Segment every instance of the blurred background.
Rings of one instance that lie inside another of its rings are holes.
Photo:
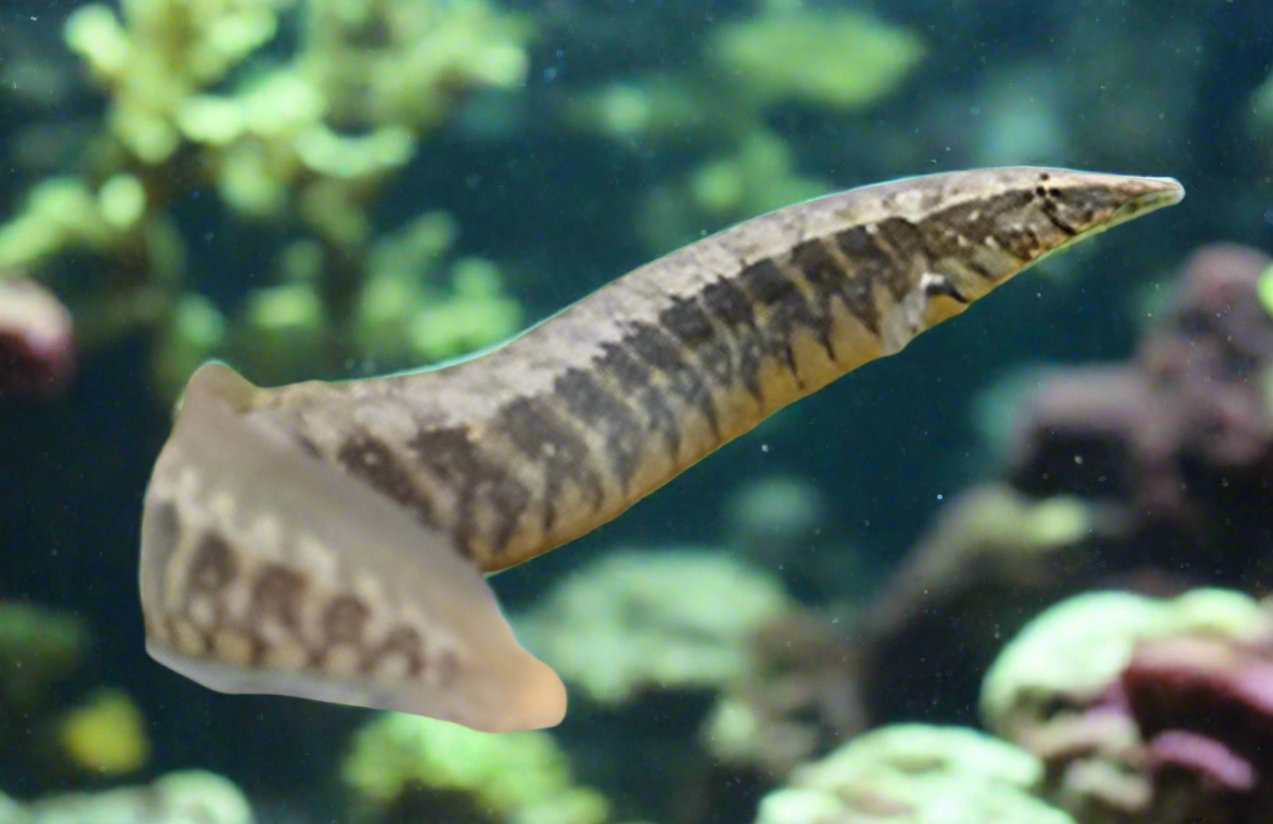
[[[842,822],[1263,822],[1273,807],[1273,608],[1260,600],[1273,588],[1273,229],[1273,8],[1258,0],[994,0],[700,0],[682,3],[621,0],[10,0],[0,5],[0,823],[413,822],[460,824],[830,824]],[[492,581],[524,642],[564,675],[573,699],[567,722],[555,731],[492,737],[418,718],[292,700],[214,694],[153,663],[144,653],[136,581],[140,499],[184,379],[206,358],[224,358],[258,384],[366,376],[441,361],[506,338],[640,264],[738,220],[823,193],[914,174],[1012,163],[1179,177],[1190,193],[1184,203],[1049,260],[964,315],[767,421],[607,527]]]

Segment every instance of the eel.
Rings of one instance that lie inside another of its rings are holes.
[[[596,528],[768,415],[868,361],[900,351],[916,334],[956,314],[1042,257],[1184,197],[1181,185],[1171,178],[1122,176],[1051,168],[1016,167],[935,174],[853,189],[772,212],[703,239],[637,269],[488,353],[441,368],[335,383],[311,381],[274,388],[257,388],[221,362],[205,364],[188,380],[172,434],[159,455],[144,498],[139,577],[147,650],[160,663],[214,690],[284,695],[433,716],[490,732],[554,726],[565,716],[566,690],[555,672],[519,645],[483,576],[534,557]]]

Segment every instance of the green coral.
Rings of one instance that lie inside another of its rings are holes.
[[[707,51],[719,68],[750,94],[767,103],[789,99],[840,110],[863,109],[888,95],[923,58],[924,43],[912,32],[861,12],[841,9],[796,7],[792,9],[768,11],[756,17],[717,28]]]
[[[457,820],[519,824],[601,824],[608,819],[608,803],[597,791],[573,785],[569,763],[550,735],[539,731],[493,736],[445,722],[397,713],[382,713],[358,732],[343,767],[343,780],[358,798],[364,815],[376,820],[418,820],[411,811],[435,821]]]
[[[792,101],[844,113],[862,111],[894,92],[923,58],[925,47],[916,34],[863,12],[826,8],[807,8],[801,3],[772,4],[752,16],[714,26],[702,51],[700,72],[677,74],[660,71],[614,81],[576,95],[568,102],[571,119],[579,127],[608,136],[636,150],[652,139],[676,139],[679,151],[688,136],[695,135],[708,151],[681,179],[662,182],[648,193],[638,219],[642,238],[652,251],[666,251],[737,220],[826,192],[826,183],[799,173],[792,148],[769,124],[770,108]]]
[[[627,141],[680,135],[692,128],[702,128],[714,106],[709,91],[675,75],[652,74],[642,77],[621,79],[582,93],[570,102],[570,117],[576,126],[601,133],[615,139]]]
[[[6,818],[0,807],[0,824],[142,824],[253,824],[252,811],[244,794],[229,780],[208,772],[191,770],[167,774],[148,786],[122,788],[92,793],[73,793],[38,800],[12,818]]]
[[[0,824],[30,824],[31,819],[20,803],[0,792]]]
[[[782,563],[794,546],[808,546],[816,542],[816,535],[828,521],[827,501],[819,488],[808,478],[784,475],[770,475],[747,480],[728,499],[726,517],[732,544],[747,548],[753,558],[763,559],[767,563]]]
[[[778,582],[766,573],[750,567],[732,555],[702,548],[656,551],[618,550],[587,566],[556,587],[538,606],[515,622],[527,643],[564,677],[600,704],[622,704],[646,690],[716,689],[744,674],[749,661],[746,641],[751,631],[794,606]]]
[[[1081,821],[1150,821],[1153,811],[1188,809],[1193,790],[1175,795],[1176,783],[1161,784],[1135,718],[1124,712],[1111,711],[1108,701],[1110,686],[1118,684],[1138,650],[1156,643],[1186,642],[1187,657],[1230,645],[1262,644],[1273,631],[1273,612],[1242,593],[1202,588],[1168,600],[1123,592],[1089,593],[1061,602],[1034,619],[1004,650],[985,678],[981,701],[983,720],[995,731],[1039,755],[1048,766],[1048,793]]]
[[[472,89],[517,90],[528,72],[529,23],[488,0],[125,0],[118,9],[95,3],[76,10],[65,23],[65,40],[108,96],[107,119],[85,158],[83,178],[55,178],[35,187],[21,212],[0,228],[0,266],[42,274],[70,265],[66,252],[89,251],[94,285],[73,309],[91,341],[111,339],[141,324],[157,330],[153,371],[164,394],[171,397],[196,361],[214,355],[241,355],[253,377],[281,380],[341,369],[364,358],[387,358],[391,369],[485,345],[507,336],[522,319],[491,266],[474,278],[469,262],[411,272],[420,284],[398,313],[407,316],[386,332],[367,333],[362,292],[383,274],[371,262],[383,233],[372,215],[386,184],[419,155],[424,142]],[[270,222],[288,242],[275,256],[275,276],[241,301],[242,311],[229,319],[201,293],[186,254],[187,241],[169,215],[175,202],[203,190],[215,190],[234,219]],[[298,245],[308,249],[304,283],[291,276]],[[274,47],[283,31],[296,45],[289,55]]]
[[[1251,96],[1250,115],[1256,128],[1263,131],[1273,130],[1273,71],[1268,76]]]
[[[798,173],[792,151],[785,141],[772,132],[758,129],[742,138],[733,151],[705,162],[693,169],[684,181],[654,188],[647,197],[639,225],[642,236],[651,248],[669,249],[693,240],[705,229],[713,229],[740,219],[824,194],[829,187],[822,181]]]
[[[87,643],[87,633],[80,622],[69,615],[23,602],[0,602],[0,687],[0,696],[7,705],[19,709],[25,709],[45,698],[53,684],[64,679],[74,671],[83,656]]]
[[[109,250],[116,239],[116,232],[105,215],[102,202],[86,183],[75,178],[57,177],[43,181],[30,191],[18,216],[0,228],[0,269],[18,270],[36,267],[54,255],[70,249],[87,249],[103,252]]]
[[[1265,399],[1265,404],[1268,416],[1273,419],[1273,367],[1267,367],[1260,376],[1260,380]]]
[[[504,296],[502,273],[493,262],[478,257],[457,260],[452,269],[452,290],[429,303],[414,318],[409,335],[409,340],[415,353],[422,359],[433,362],[449,359],[509,336],[522,325],[522,310],[518,302]]]
[[[131,772],[143,767],[150,755],[150,742],[145,729],[145,719],[137,706],[127,694],[119,690],[104,689],[98,691],[83,704],[64,714],[58,724],[58,737],[62,750],[74,765],[83,771],[96,775],[115,775]]]
[[[789,785],[767,795],[762,801],[756,824],[867,824],[883,820],[896,824],[1072,824],[1074,819],[1033,796],[1043,779],[1043,765],[1029,753],[973,730],[900,723],[861,735],[824,759],[797,769]]]
[[[739,138],[761,128],[764,108],[789,100],[841,111],[856,111],[867,108],[893,93],[924,57],[925,45],[915,33],[863,12],[829,8],[806,8],[800,3],[762,9],[758,14],[713,27],[702,52],[704,67],[700,73],[680,75],[660,71],[614,81],[584,92],[570,101],[570,112],[575,125],[619,139],[683,136],[686,132],[715,128]]]
[[[1257,292],[1257,296],[1265,310],[1271,315],[1273,315],[1273,265],[1263,271],[1259,277],[1256,286]]]
[[[1137,642],[1184,633],[1220,635],[1227,638],[1255,640],[1273,633],[1273,615],[1248,596],[1225,590],[1197,589],[1171,600],[1158,600],[1125,592],[1102,592],[1079,595],[1054,606],[1033,620],[1001,653],[985,677],[981,695],[981,714],[988,727],[1013,740],[1045,719],[1059,700],[1075,706],[1093,699],[1128,665]]]

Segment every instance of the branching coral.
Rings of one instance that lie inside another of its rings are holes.
[[[418,156],[421,142],[443,122],[469,88],[515,88],[526,74],[528,25],[484,0],[378,0],[364,4],[334,0],[127,0],[118,14],[104,5],[88,5],[69,17],[64,36],[110,99],[106,125],[85,161],[86,175],[47,180],[32,191],[23,210],[0,229],[0,266],[84,284],[86,267],[98,270],[95,287],[69,289],[89,342],[112,338],[141,324],[157,329],[164,353],[156,359],[156,377],[171,392],[197,362],[215,353],[239,354],[260,378],[282,379],[304,363],[310,373],[372,356],[390,368],[434,359],[508,336],[521,322],[516,306],[503,296],[499,272],[490,262],[461,263],[447,284],[445,260],[454,232],[433,247],[429,268],[384,266],[379,246],[397,242],[376,225],[371,213],[390,179]],[[211,277],[192,266],[188,230],[177,216],[185,203],[214,187],[224,210],[241,222],[268,221],[284,244],[274,250],[275,285],[249,293],[233,323],[221,317],[232,307],[204,296],[197,285]],[[397,337],[375,327],[386,280],[398,280]],[[471,324],[443,326],[429,310],[446,299],[460,302]],[[283,56],[273,44],[281,28],[296,26],[302,32],[294,52]],[[68,260],[67,251],[90,251],[94,264]]]

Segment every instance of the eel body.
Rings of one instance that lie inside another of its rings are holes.
[[[493,731],[554,725],[565,712],[565,690],[554,672],[518,645],[483,577],[580,537],[775,411],[872,359],[897,352],[918,333],[954,315],[1037,260],[1086,237],[1182,198],[1175,180],[1024,167],[937,174],[864,187],[782,209],[713,235],[633,271],[494,351],[446,368],[340,383],[308,382],[270,389],[255,387],[222,364],[206,364],[190,380],[173,433],[158,459],[145,499],[140,574],[148,650],[161,662],[209,687],[229,692],[264,692],[415,712]]]

